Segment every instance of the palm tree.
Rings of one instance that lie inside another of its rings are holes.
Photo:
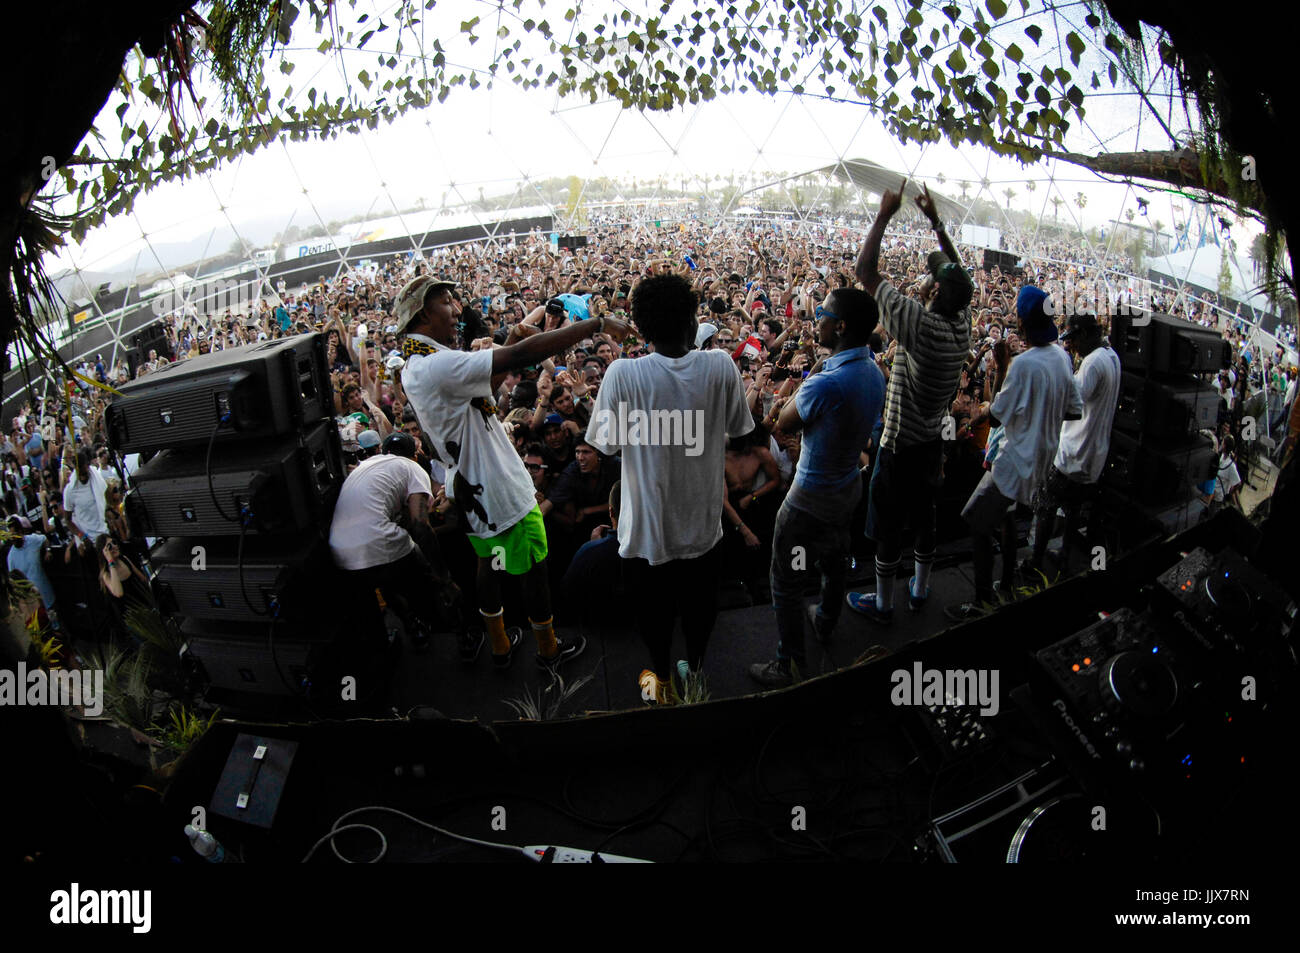
[[[966,181],[961,181],[959,184],[961,192],[961,197],[964,204],[967,199],[970,183]]]
[[[1007,207],[1009,211],[1011,207],[1011,200],[1016,194],[1015,190],[1009,187],[1003,192],[1007,199]]]
[[[1050,200],[1054,208],[1054,222],[1058,220],[1059,216],[1059,209],[1060,205],[1064,204],[1064,200],[1059,196],[1053,196]]]

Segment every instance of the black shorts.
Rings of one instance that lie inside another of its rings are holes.
[[[871,479],[865,534],[882,545],[900,541],[905,526],[909,524],[918,535],[934,531],[936,495],[942,480],[943,440],[936,440],[900,448],[883,448],[879,451]]]

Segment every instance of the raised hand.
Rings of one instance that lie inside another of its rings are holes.
[[[891,217],[898,211],[901,206],[902,198],[907,182],[907,178],[904,178],[897,192],[887,190],[882,196],[880,203],[879,216],[885,218]]]
[[[935,203],[928,191],[928,185],[923,185],[921,193],[915,197],[915,201],[932,225],[937,223],[938,215]]]

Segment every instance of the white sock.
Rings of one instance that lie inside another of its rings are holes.
[[[911,593],[914,597],[924,597],[927,591],[934,558],[934,551],[928,554],[914,553],[914,576],[915,580],[914,589]]]
[[[877,587],[876,592],[876,603],[879,610],[884,612],[893,611],[895,580],[900,561],[896,559],[890,563],[884,563],[877,557],[876,564]]]

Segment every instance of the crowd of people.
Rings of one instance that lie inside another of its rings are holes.
[[[1119,363],[1107,341],[1108,315],[1064,314],[1046,290],[1065,282],[1099,281],[1127,266],[1116,257],[1056,241],[1013,272],[982,267],[980,251],[949,238],[927,193],[918,202],[920,218],[898,221],[902,192],[890,192],[865,239],[847,223],[596,225],[583,248],[559,249],[540,233],[392,258],[216,315],[185,307],[166,317],[167,346],[138,365],[136,377],[210,351],[309,332],[323,332],[347,473],[329,534],[335,561],[364,596],[378,589],[418,649],[438,631],[455,630],[462,662],[472,664],[486,643],[496,666],[511,665],[527,618],[541,666],[552,671],[584,652],[585,640],[556,638],[555,621],[635,627],[650,653],[640,686],[646,700],[664,702],[701,669],[721,588],[775,607],[780,637],[774,658],[751,673],[763,686],[789,684],[804,662],[804,633],[828,640],[844,607],[886,626],[892,621],[907,527],[914,547],[905,596],[911,610],[926,603],[936,544],[936,501],[944,487],[960,495],[975,554],[975,591],[947,614],[961,620],[985,611],[1025,568],[1007,557],[993,582],[995,539],[1014,554],[1015,511],[1037,514],[1031,565],[1042,566],[1058,509],[1066,514],[1066,535],[1095,495],[1119,390]],[[81,366],[74,386],[25,405],[2,444],[4,514],[15,540],[7,562],[35,583],[56,625],[54,589],[40,579],[42,556],[62,542],[64,560],[81,560],[114,606],[146,595],[147,546],[125,516],[122,483],[139,461],[113,458],[102,421],[112,387],[130,377],[125,362],[109,368],[101,358]],[[1253,407],[1280,460],[1294,438],[1295,354],[1257,346],[1244,323],[1182,298],[1159,303],[1195,321],[1216,321],[1233,347],[1233,365],[1207,383],[1220,394],[1220,477],[1202,489],[1210,505],[1231,505],[1242,483],[1235,462],[1245,408]],[[875,588],[845,593],[845,570],[853,554],[875,556]],[[668,638],[679,614],[688,656],[673,664]],[[801,596],[816,571],[823,577],[820,602],[805,614]]]

